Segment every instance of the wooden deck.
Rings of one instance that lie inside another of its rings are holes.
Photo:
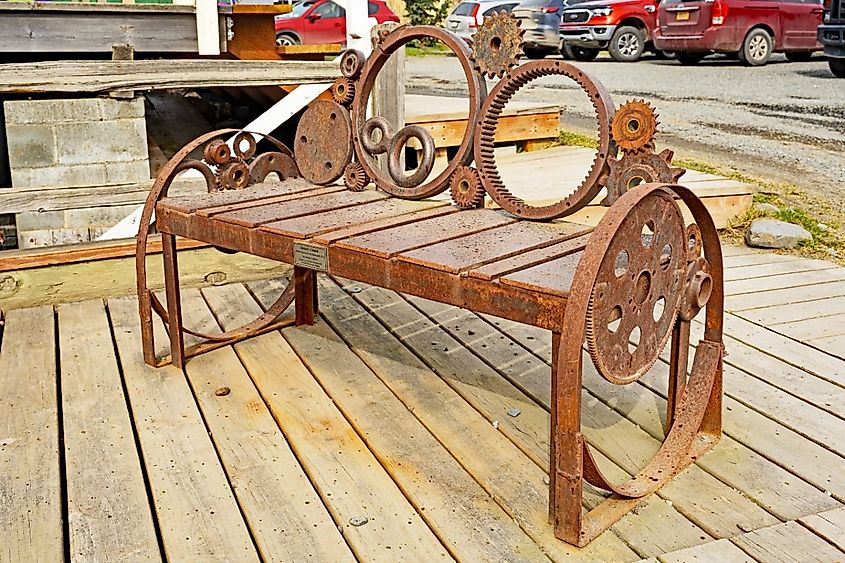
[[[136,300],[131,297],[4,311],[0,349],[0,561],[272,560],[285,561],[560,561],[845,561],[845,361],[843,357],[845,270],[832,264],[727,247],[727,364],[725,372],[725,435],[720,445],[582,551],[554,539],[546,520],[550,333],[344,280],[321,279],[321,323],[264,335],[193,359],[182,372],[172,368],[154,369],[142,364]],[[609,471],[622,475],[633,473],[660,443],[666,390],[664,363],[631,387],[616,387],[599,378],[586,361],[584,400],[585,430]],[[258,313],[282,285],[268,280],[184,291],[186,320],[208,331],[230,326]],[[590,489],[585,498],[592,505],[599,497]]]

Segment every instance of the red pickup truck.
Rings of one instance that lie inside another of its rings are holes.
[[[652,50],[653,31],[657,25],[657,0],[591,0],[586,2],[579,3],[564,9],[561,15],[560,33],[563,44],[564,55],[579,61],[593,60],[601,50],[606,49],[615,60],[627,62],[638,60],[646,50]]]

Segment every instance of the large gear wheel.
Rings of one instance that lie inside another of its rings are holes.
[[[624,222],[614,235],[599,267],[587,310],[586,339],[590,354],[600,373],[613,384],[626,384],[635,381],[649,370],[658,358],[670,336],[678,312],[686,276],[687,258],[686,231],[680,209],[668,192],[662,191],[649,194],[636,203],[630,212],[631,219]]]
[[[344,106],[348,106],[354,100],[355,92],[355,83],[352,79],[345,77],[340,77],[331,85],[331,92],[333,97],[336,102]]]
[[[486,16],[482,24],[473,36],[472,45],[472,59],[475,69],[489,78],[502,77],[512,68],[517,65],[520,57],[524,55],[522,37],[524,33],[519,20],[503,11]]]
[[[601,203],[608,205],[614,203],[623,193],[640,184],[657,182],[675,184],[686,171],[684,168],[670,166],[674,154],[671,150],[667,149],[658,154],[648,151],[626,153],[619,159],[612,158],[608,160],[610,171],[606,182],[607,190],[607,198]]]
[[[613,138],[620,149],[627,152],[639,150],[653,145],[654,136],[658,124],[657,115],[651,106],[643,100],[631,100],[619,107],[613,117],[611,126]]]
[[[453,200],[459,207],[468,209],[480,207],[483,203],[485,194],[477,169],[467,166],[460,166],[455,171],[450,178],[450,193]]]
[[[356,162],[350,162],[345,168],[343,178],[347,189],[356,192],[363,191],[365,187],[369,184],[370,180],[360,163]]]

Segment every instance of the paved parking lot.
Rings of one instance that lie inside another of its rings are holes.
[[[750,68],[723,57],[709,57],[697,66],[685,67],[672,60],[645,59],[637,63],[616,63],[605,55],[592,63],[576,63],[603,82],[618,103],[633,97],[644,98],[657,108],[661,124],[658,144],[669,145],[685,155],[728,166],[755,176],[793,183],[824,198],[835,206],[845,200],[845,80],[834,79],[821,55],[806,63],[788,63],[782,55],[776,55],[768,66]],[[572,81],[562,77],[549,77],[533,83],[519,93],[517,99],[560,104],[564,109],[563,127],[587,130],[591,109]],[[429,56],[408,58],[409,92],[460,95],[464,82],[462,72],[454,57]]]

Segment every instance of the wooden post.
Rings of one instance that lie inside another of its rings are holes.
[[[116,44],[112,46],[112,60],[134,60],[134,48],[128,44]],[[109,96],[113,98],[124,99],[130,99],[134,97],[134,90],[115,90],[109,92]]]
[[[372,101],[373,115],[384,117],[390,122],[394,131],[398,131],[405,126],[405,53],[403,48],[392,55],[379,73],[372,92]],[[399,25],[392,22],[374,26],[371,32],[371,37],[375,38],[380,29],[391,29]],[[387,155],[379,155],[378,160],[380,168],[387,174]]]

